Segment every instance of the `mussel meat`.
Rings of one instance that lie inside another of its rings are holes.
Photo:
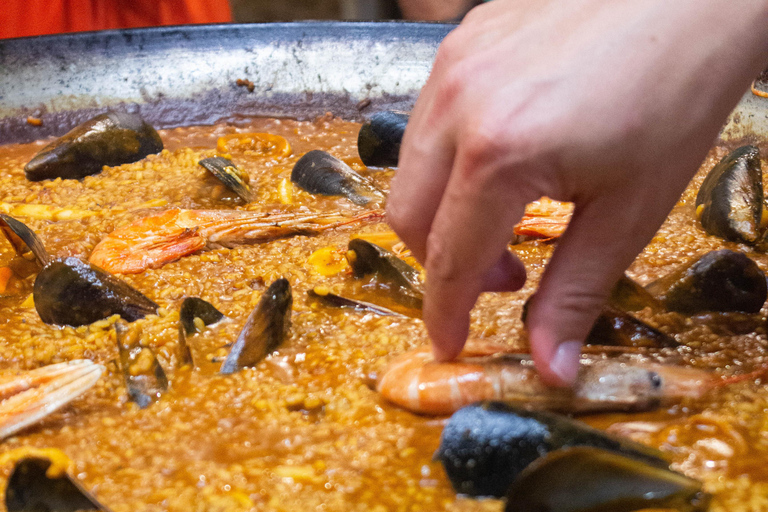
[[[388,111],[375,113],[369,121],[363,124],[358,135],[358,152],[361,159],[366,166],[383,167],[397,167],[401,142],[409,117],[408,113]]]
[[[223,157],[217,156],[200,160],[198,163],[212,174],[218,179],[228,188],[242,198],[247,203],[254,201],[254,195],[249,184],[249,178],[247,174],[236,166],[232,161]]]
[[[285,338],[290,325],[292,298],[290,283],[285,278],[280,278],[271,284],[265,292],[257,306],[251,314],[221,367],[220,373],[225,374],[234,373],[245,367],[254,365],[278,347]]]
[[[307,153],[298,160],[294,166],[291,175],[291,181],[310,193],[335,196],[343,196],[358,205],[363,206],[373,203],[375,204],[381,202],[385,196],[370,180],[351,169],[347,164],[326,152],[318,150],[314,150]]]
[[[77,326],[89,324],[118,313],[124,320],[131,322],[157,312],[159,306],[140,292],[126,283],[96,266],[82,261],[74,256],[49,262],[40,272],[34,282],[33,295],[35,307],[43,322],[51,324]]]
[[[667,469],[669,464],[662,453],[650,447],[611,435],[564,416],[542,411],[531,411],[521,407],[500,402],[484,402],[465,407],[454,413],[444,427],[439,448],[435,457],[440,460],[456,492],[473,496],[505,496],[510,485],[527,466],[540,457],[552,451],[575,446],[589,446],[613,451],[659,468]]]
[[[141,408],[145,408],[158,400],[162,394],[168,390],[168,380],[162,367],[159,363],[153,351],[148,347],[142,346],[140,342],[141,331],[137,329],[130,329],[122,323],[118,322],[114,324],[119,354],[120,365],[128,394],[135,403]]]
[[[180,310],[179,335],[179,360],[181,365],[194,365],[192,354],[187,341],[187,336],[200,332],[195,323],[196,318],[201,320],[205,326],[213,325],[224,319],[225,315],[208,302],[202,299],[194,297],[187,297],[182,303]]]
[[[701,483],[678,473],[609,451],[590,447],[574,447],[551,452],[531,463],[515,480],[508,491],[505,512],[539,512],[546,511],[569,512],[630,512],[642,509],[673,509],[680,512],[702,512],[706,510],[711,497],[703,491]]]
[[[698,192],[695,203],[697,216],[706,232],[729,240],[750,243],[756,243],[762,238],[765,228],[763,220],[763,194],[762,174],[759,151],[755,146],[748,145],[738,148],[723,158],[707,175]]]
[[[741,253],[724,249],[710,252],[689,262],[674,272],[655,281],[646,287],[648,291],[659,299],[668,310],[689,314],[710,311],[756,313],[760,311],[768,296],[768,288],[765,275],[753,260]]]
[[[353,238],[348,245],[347,257],[355,278],[361,278],[370,274],[374,274],[389,287],[393,298],[398,302],[408,307],[421,310],[422,306],[424,289],[419,277],[419,272],[391,252],[377,245],[360,238]]]
[[[138,161],[150,154],[159,153],[163,148],[162,140],[153,127],[137,114],[110,112],[95,117],[76,127],[41,150],[24,168],[27,179],[34,181],[59,178],[76,179],[101,172],[103,166],[114,166]]]
[[[5,493],[5,505],[8,512],[30,512],[34,511],[59,512],[94,511],[107,512],[111,510],[100,503],[76,480],[68,474],[65,467],[69,460],[63,453],[55,449],[34,450],[32,454],[18,460],[15,464],[8,481]]]

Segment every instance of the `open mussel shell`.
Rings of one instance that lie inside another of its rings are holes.
[[[363,124],[358,135],[358,152],[361,159],[366,166],[383,167],[397,167],[401,142],[409,117],[406,113],[387,111],[375,113],[369,121]]]
[[[372,181],[356,172],[342,161],[326,152],[318,150],[314,150],[307,153],[298,160],[294,166],[291,175],[291,181],[303,189],[311,193],[316,194],[345,197],[354,203],[361,206],[381,202],[384,198],[384,194],[374,185]]]
[[[135,403],[141,408],[145,408],[158,400],[162,394],[168,390],[168,380],[162,367],[159,363],[153,351],[148,347],[142,346],[140,342],[141,331],[129,328],[119,322],[114,324],[119,354],[120,365],[128,394]]]
[[[254,195],[249,184],[249,178],[247,174],[240,169],[231,161],[223,157],[217,156],[200,160],[198,163],[212,174],[218,179],[228,188],[248,203],[254,201]]]
[[[378,279],[390,287],[393,299],[405,306],[421,310],[423,298],[423,286],[419,278],[419,272],[391,252],[377,245],[360,238],[353,238],[348,245],[347,258],[355,277],[359,278],[372,274],[377,274]]]
[[[154,128],[136,114],[110,112],[95,117],[76,127],[41,150],[24,168],[27,179],[34,181],[59,178],[76,179],[101,172],[103,166],[114,166],[138,161],[150,154],[159,153],[163,148],[162,140]]]
[[[220,373],[225,374],[234,373],[245,367],[254,365],[276,349],[286,337],[290,324],[292,296],[290,283],[285,278],[280,278],[271,284],[261,298],[257,306],[247,320],[245,325],[231,349],[221,368]]]
[[[587,446],[609,450],[640,460],[655,467],[668,469],[668,463],[661,452],[649,447],[613,436],[561,415],[540,411],[531,411],[519,406],[497,402],[484,402],[465,407],[454,413],[445,426],[442,435],[440,445],[435,457],[440,460],[456,492],[473,496],[505,496],[510,485],[527,466],[541,456],[552,451],[573,446]]]
[[[682,512],[701,512],[707,509],[709,497],[702,489],[702,483],[670,470],[649,465],[643,462],[612,452],[589,447],[578,447],[554,451],[535,461],[520,474],[508,491],[505,512],[537,512],[546,511],[569,512],[628,512],[644,509],[672,509]]]
[[[74,256],[49,262],[40,272],[35,281],[33,291],[34,305],[43,322],[51,324],[77,326],[89,324],[118,313],[124,320],[131,322],[157,312],[159,306],[128,284],[96,266],[82,261]]]
[[[382,316],[405,316],[390,309],[367,302],[344,297],[333,293],[326,289],[317,286],[315,289],[308,291],[308,296],[313,300],[325,306],[334,308],[351,309],[357,312],[367,313],[371,313]]]
[[[600,345],[653,348],[666,348],[679,346],[678,342],[672,337],[628,314],[610,305],[605,305],[584,342],[588,345]]]
[[[627,312],[639,311],[647,307],[653,310],[662,310],[663,306],[660,301],[638,283],[631,279],[625,273],[617,282],[614,286],[607,302],[614,307]]]
[[[741,253],[725,249],[710,252],[684,265],[674,272],[648,285],[647,290],[659,299],[668,310],[689,314],[710,311],[756,313],[760,311],[768,295],[768,288],[765,275],[752,259]]]
[[[100,503],[74,479],[65,472],[53,475],[47,474],[52,462],[47,459],[39,457],[27,457],[16,462],[8,481],[5,494],[5,505],[8,512],[64,512],[91,511],[110,512],[110,509]]]
[[[195,322],[196,318],[201,320],[204,326],[209,326],[215,324],[224,319],[225,315],[208,302],[202,299],[194,297],[187,297],[182,303],[180,310],[179,335],[180,356],[180,363],[183,364],[193,365],[194,363],[190,348],[187,342],[187,337],[200,331]]]
[[[0,229],[9,241],[18,255],[23,256],[29,249],[42,267],[50,261],[50,257],[47,252],[41,240],[28,226],[8,215],[0,213]]]
[[[761,239],[764,231],[762,219],[763,211],[763,192],[762,175],[759,151],[755,146],[747,145],[734,150],[713,167],[702,184],[696,198],[696,211],[703,228],[707,233],[730,240],[754,243]]]

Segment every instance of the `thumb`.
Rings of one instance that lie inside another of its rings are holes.
[[[569,226],[559,241],[556,250],[545,271],[534,299],[529,306],[526,320],[534,363],[543,381],[549,385],[560,386],[572,385],[577,376],[581,346],[600,312],[611,289],[622,273],[653,235],[657,227],[655,216],[635,215],[624,206],[623,215],[617,218],[615,212],[623,211],[614,203],[608,204],[604,201],[597,201],[577,208]],[[611,216],[604,212],[614,212]]]

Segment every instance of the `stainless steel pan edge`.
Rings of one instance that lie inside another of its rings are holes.
[[[0,143],[21,142],[63,133],[86,118],[109,109],[138,111],[157,128],[210,123],[235,116],[268,115],[308,118],[330,111],[345,117],[360,118],[362,110],[384,108],[410,109],[427,77],[439,43],[455,25],[445,24],[394,22],[299,22],[244,25],[206,25],[108,31],[0,40]],[[43,119],[40,128],[25,123],[28,115]],[[253,82],[253,92],[235,83],[240,79]]]
[[[111,109],[139,112],[157,128],[210,123],[239,116],[266,115],[310,118],[328,111],[354,120],[383,107],[409,110],[427,78],[439,43],[456,25],[446,24],[395,22],[298,22],[294,23],[205,25],[108,31],[0,40],[0,143],[23,142],[63,133],[94,114]],[[725,140],[768,139],[768,100],[747,93],[730,117],[720,136]],[[25,121],[29,115],[43,119],[42,126],[32,126]],[[238,79],[252,81],[254,92],[236,84]]]

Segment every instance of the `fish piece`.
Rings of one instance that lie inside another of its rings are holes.
[[[37,422],[70,402],[92,387],[99,379],[105,368],[88,360],[76,360],[68,362],[55,364],[24,372],[10,372],[0,375],[0,439],[6,438],[24,428]]]
[[[384,111],[373,114],[368,122],[364,123],[359,131],[357,144],[360,158],[366,166],[383,167],[397,167],[401,142],[409,117],[409,113],[390,111]]]
[[[0,213],[0,232],[2,232],[14,248],[18,256],[22,256],[29,250],[41,266],[45,266],[51,259],[39,237],[25,224],[6,214]]]
[[[148,347],[142,346],[140,341],[141,331],[137,329],[130,329],[118,321],[114,326],[119,353],[120,366],[128,394],[133,401],[142,409],[147,407],[158,400],[168,389],[168,380],[162,367],[159,363],[153,351]]]
[[[659,279],[648,285],[646,289],[661,301],[668,310],[689,314],[711,311],[756,313],[760,311],[768,296],[768,288],[765,275],[755,262],[742,253],[724,249],[710,252],[685,264],[672,273]]]
[[[377,188],[371,180],[354,171],[344,162],[326,152],[318,150],[314,150],[307,153],[298,160],[294,166],[291,175],[291,181],[308,192],[316,194],[345,197],[357,205],[364,206],[370,203],[377,204],[382,202],[385,198],[384,193]]]
[[[245,325],[231,349],[219,372],[225,374],[231,374],[245,367],[254,365],[277,348],[286,337],[290,324],[292,297],[290,284],[285,278],[280,278],[270,285],[261,298],[257,306],[247,320]]]
[[[227,317],[208,302],[202,299],[194,297],[188,297],[183,300],[180,310],[179,333],[179,357],[180,365],[189,365],[194,366],[194,363],[191,351],[187,342],[187,337],[200,331],[195,324],[195,319],[199,318],[205,326],[214,325]]]
[[[255,197],[253,192],[249,184],[249,178],[247,174],[236,166],[232,161],[223,157],[218,156],[202,159],[198,163],[218,179],[228,188],[239,196],[247,203],[254,201]]]
[[[419,278],[419,272],[389,251],[379,246],[361,238],[354,238],[348,243],[347,259],[356,278],[361,278],[367,275],[376,274],[377,280],[388,287],[390,296],[399,303],[411,308],[420,310],[422,307],[424,288]]]
[[[553,239],[562,235],[567,227],[573,213],[574,207],[573,203],[557,201],[551,199],[547,197],[543,197],[526,205],[524,214],[520,222],[515,226],[514,231],[514,235],[548,239]]]
[[[536,512],[547,511],[570,512],[630,512],[642,509],[673,509],[680,512],[702,512],[707,510],[711,496],[703,491],[701,483],[671,470],[652,466],[631,458],[608,451],[589,447],[577,447],[554,451],[531,463],[512,484],[507,494],[506,512]]]
[[[515,352],[500,344],[470,340],[456,361],[435,362],[430,346],[417,348],[394,358],[379,380],[377,389],[386,400],[418,414],[441,415],[450,414],[471,403],[483,400],[500,400],[523,403],[530,408],[572,413],[589,413],[601,411],[641,411],[672,404],[684,399],[699,399],[721,380],[713,373],[693,368],[656,364],[642,364],[620,359],[607,359],[589,354],[582,355],[577,383],[571,388],[555,388],[544,385],[540,380],[529,355]]]
[[[383,316],[395,316],[404,317],[404,315],[378,305],[367,302],[344,297],[331,293],[328,289],[320,287],[316,287],[312,290],[308,291],[308,296],[321,304],[330,307],[351,309],[358,312],[371,313]]]
[[[110,272],[124,274],[139,273],[151,268],[158,268],[204,248],[233,247],[240,245],[263,243],[281,238],[300,235],[310,236],[346,225],[380,219],[383,215],[383,210],[372,210],[354,217],[348,217],[338,213],[318,213],[304,214],[286,213],[268,214],[245,211],[227,210],[192,210],[170,209],[138,220],[113,232],[97,244],[89,258],[90,262]]]
[[[15,462],[8,481],[5,493],[5,504],[7,512],[29,512],[34,511],[57,512],[66,512],[89,511],[110,512],[109,508],[98,502],[76,479],[69,475],[67,470],[71,463],[65,454],[57,449],[31,449],[26,447],[15,450],[20,456]],[[12,451],[3,457],[12,458],[17,455]]]
[[[761,240],[764,234],[768,217],[764,216],[762,174],[759,151],[755,146],[747,145],[736,149],[722,159],[707,175],[700,188],[695,201],[697,217],[705,231],[710,234],[734,241],[739,241],[753,244]]]
[[[138,161],[150,154],[159,153],[163,148],[162,140],[153,127],[136,114],[109,112],[95,117],[78,126],[42,149],[24,168],[27,179],[34,181],[59,178],[76,179],[101,172],[103,166],[114,166]]]
[[[556,450],[576,446],[586,446],[608,450],[639,460],[658,468],[668,468],[669,462],[663,453],[653,448],[597,430],[583,423],[561,415],[540,411],[532,411],[516,405],[492,401],[470,405],[459,410],[446,422],[435,458],[441,462],[454,489],[458,493],[474,496],[504,497],[510,485],[526,467],[540,457]]]
[[[52,261],[42,269],[35,280],[33,289],[34,305],[43,322],[50,324],[78,326],[92,323],[118,313],[124,320],[131,322],[151,314],[156,314],[159,306],[140,292],[125,282],[97,267],[74,257],[70,257]]]

